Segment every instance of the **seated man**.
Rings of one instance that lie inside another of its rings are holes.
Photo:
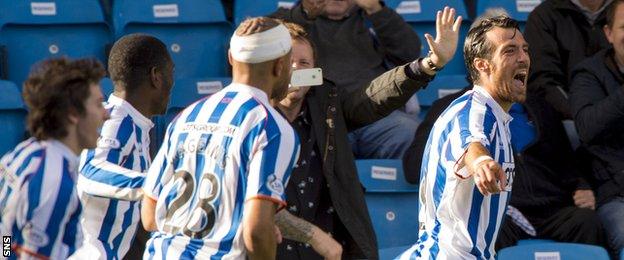
[[[613,255],[618,255],[624,246],[624,116],[624,0],[615,0],[609,8],[607,18],[608,22],[604,29],[608,39],[614,47],[599,52],[595,55],[583,61],[573,72],[571,93],[570,97],[576,125],[582,144],[591,154],[591,166],[596,188],[598,213],[604,223]]]
[[[534,9],[528,17],[524,34],[531,47],[531,58],[535,61],[529,76],[528,91],[542,96],[558,111],[567,119],[572,119],[568,97],[571,83],[570,78],[570,73],[574,66],[584,59],[609,46],[604,34],[601,29],[606,22],[605,15],[605,8],[611,0],[546,0]]]
[[[278,248],[278,259],[338,259],[341,255],[345,259],[378,259],[375,235],[366,206],[363,193],[354,163],[354,158],[347,141],[348,130],[375,122],[406,102],[414,92],[426,86],[436,72],[429,66],[441,67],[447,63],[456,51],[460,18],[455,22],[453,9],[446,8],[438,17],[441,23],[441,28],[436,40],[429,43],[433,53],[430,58],[420,59],[387,72],[349,94],[343,89],[339,89],[333,82],[326,80],[323,86],[313,87],[291,87],[286,98],[273,100],[299,135],[302,145],[299,161],[295,165],[292,176],[286,188],[288,211],[281,211],[276,216],[277,223],[286,239]],[[286,23],[293,39],[291,63],[296,70],[315,67],[314,49],[304,30],[296,24]],[[331,233],[331,237],[325,233]]]
[[[400,65],[410,62],[418,58],[420,54],[421,44],[417,34],[412,29],[396,12],[385,6],[378,0],[304,0],[289,10],[281,9],[272,16],[301,25],[308,33],[317,50],[316,65],[324,70],[324,76],[339,88],[350,92],[355,91],[391,68],[389,62]],[[350,142],[356,158],[400,158],[412,139],[412,135],[418,124],[415,117],[398,109],[379,121],[358,129],[351,129]],[[375,34],[370,34],[369,29],[373,29]]]

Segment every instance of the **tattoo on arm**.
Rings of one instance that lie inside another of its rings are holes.
[[[313,235],[313,227],[314,225],[306,221],[291,214],[286,210],[282,210],[275,215],[275,223],[279,228],[284,238],[304,243],[308,243],[311,239]]]

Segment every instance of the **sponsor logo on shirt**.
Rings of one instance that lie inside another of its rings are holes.
[[[284,193],[284,187],[280,179],[279,179],[273,174],[271,174],[267,179],[267,185],[269,189],[270,190],[275,193],[282,194]]]
[[[121,143],[117,139],[109,137],[101,136],[98,138],[97,145],[100,148],[119,149],[121,147]]]

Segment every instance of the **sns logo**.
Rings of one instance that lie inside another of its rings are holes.
[[[11,249],[11,236],[3,236],[2,241],[3,257],[11,257],[12,254]]]

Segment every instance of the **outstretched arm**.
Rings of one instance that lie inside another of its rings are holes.
[[[276,214],[275,221],[281,232],[284,238],[304,243],[309,243],[318,254],[329,260],[336,259],[340,259],[342,254],[342,246],[328,234],[316,226],[291,214],[287,210],[282,210]]]

